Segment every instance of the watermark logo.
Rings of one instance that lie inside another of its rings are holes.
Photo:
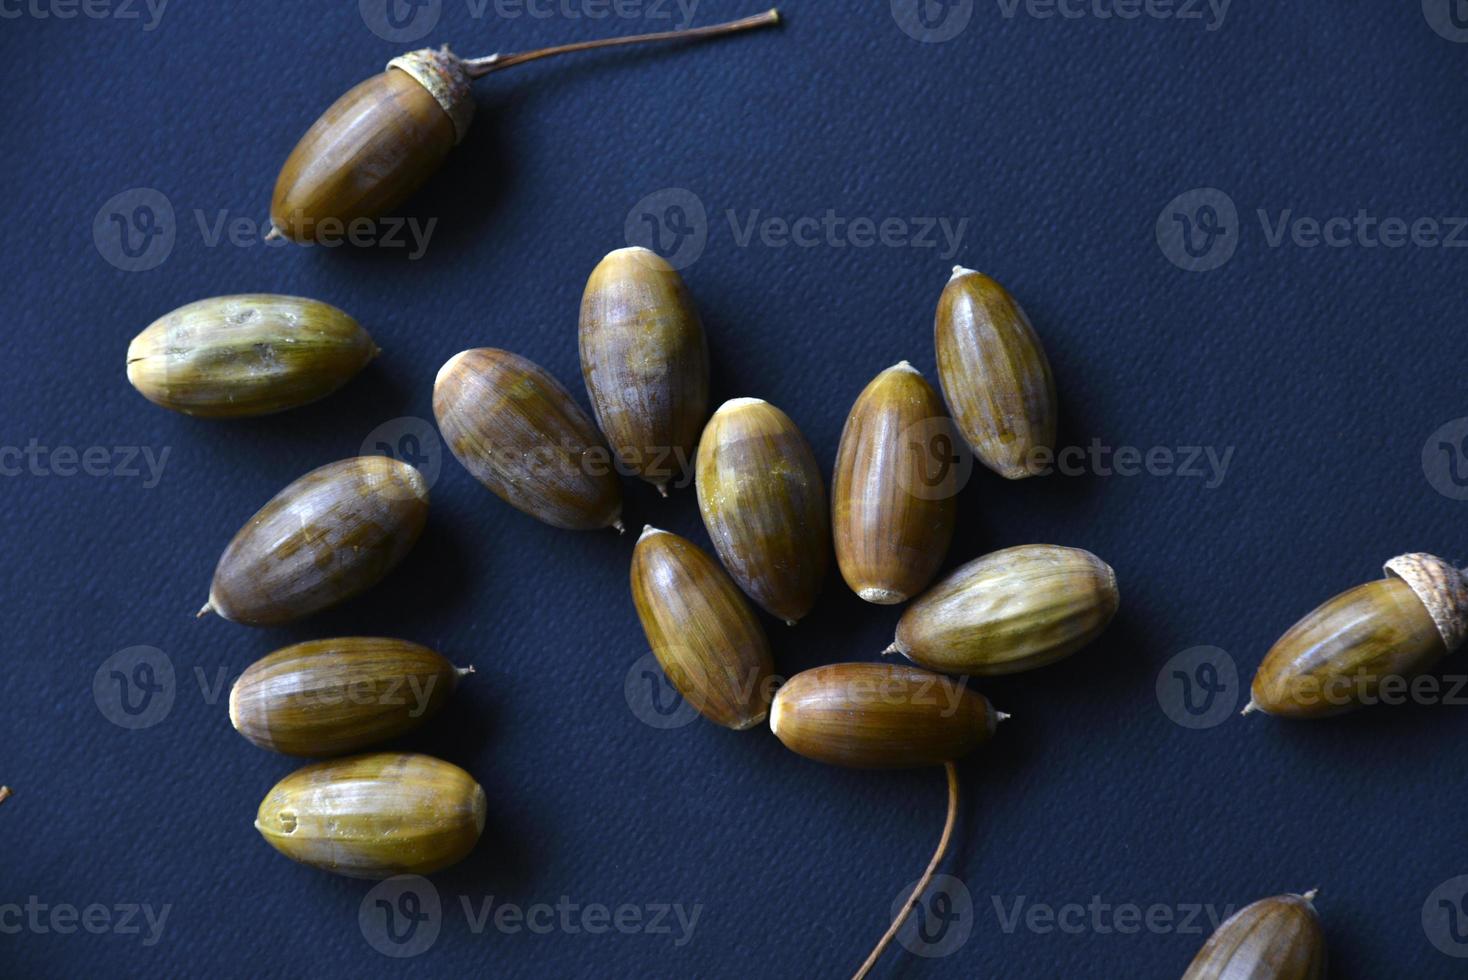
[[[1216,727],[1232,716],[1238,704],[1241,694],[1237,664],[1228,652],[1213,646],[1196,646],[1176,654],[1160,669],[1155,685],[1158,701],[1164,712],[1173,722],[1184,728],[1199,730]]]
[[[674,187],[656,191],[644,197],[629,211],[625,224],[625,238],[629,245],[644,247],[659,254],[675,269],[685,269],[698,260],[707,245],[709,230],[707,211],[701,199],[689,189]]]
[[[443,917],[441,900],[437,889],[425,878],[415,875],[400,875],[380,882],[366,893],[359,907],[358,924],[364,938],[371,947],[383,955],[394,958],[408,958],[417,956],[429,950],[438,939]]]
[[[899,930],[896,939],[911,953],[924,958],[940,958],[948,956],[960,949],[970,938],[976,918],[971,892],[962,880],[947,874],[935,875],[919,899],[911,914]],[[893,901],[890,911],[893,920],[901,913],[918,881],[913,881],[906,886]]]
[[[949,417],[924,419],[910,426],[901,434],[898,451],[907,455],[910,465],[898,468],[899,484],[910,495],[921,500],[943,500],[956,495],[971,480],[975,457]]]
[[[1439,36],[1456,43],[1468,43],[1468,0],[1422,0],[1423,14],[1428,24]]]
[[[370,31],[381,39],[395,43],[410,43],[422,39],[436,28],[442,15],[442,0],[359,0],[358,7],[363,21]]]
[[[1446,955],[1456,958],[1468,958],[1468,875],[1461,875],[1445,881],[1431,892],[1424,903],[1422,910],[1422,922],[1425,933],[1433,946]]]
[[[25,17],[40,20],[71,20],[80,16],[93,20],[141,21],[143,32],[151,32],[158,27],[170,0],[0,0],[0,20],[13,20]]]
[[[634,716],[652,728],[665,730],[682,728],[692,723],[699,715],[699,707],[680,694],[679,689],[664,671],[655,654],[648,652],[634,662],[624,678],[624,697]],[[697,688],[684,687],[690,691]]]
[[[94,675],[92,687],[94,700],[99,710],[107,720],[124,729],[135,730],[150,728],[162,722],[173,708],[176,690],[175,673],[171,659],[161,650],[150,646],[134,646],[114,653],[103,662]]]
[[[899,28],[910,38],[923,43],[941,43],[954,39],[968,27],[974,12],[975,0],[891,0],[890,6],[892,15]]]
[[[1432,433],[1424,444],[1421,457],[1423,472],[1432,488],[1444,496],[1456,500],[1468,500],[1468,417],[1450,420]]]
[[[125,190],[106,201],[96,214],[93,224],[93,241],[100,255],[109,263],[120,270],[130,272],[148,271],[161,265],[171,254],[176,240],[177,230],[174,208],[168,198],[158,190],[144,187]]]
[[[1156,222],[1156,239],[1163,253],[1175,266],[1190,272],[1204,272],[1219,268],[1232,258],[1237,248],[1240,236],[1240,223],[1236,206],[1228,194],[1216,188],[1198,188],[1178,195],[1164,207]]]
[[[389,420],[376,427],[363,441],[359,454],[365,456],[385,456],[415,467],[420,473],[430,490],[437,482],[442,470],[443,446],[435,426],[423,418],[408,416]]]

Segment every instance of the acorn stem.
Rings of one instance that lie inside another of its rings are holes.
[[[602,39],[568,44],[520,53],[503,55],[496,54],[481,58],[463,60],[462,64],[470,78],[476,79],[493,72],[540,59],[564,54],[610,47],[665,41],[690,40],[715,37],[778,24],[782,20],[777,9],[771,9],[765,13],[726,23],[698,28],[645,34],[627,37]]]
[[[950,844],[956,821],[959,793],[958,777],[954,762],[944,762],[948,789],[948,805],[944,828],[936,850],[923,875],[919,880],[901,910],[871,953],[854,976],[853,980],[863,980],[870,972],[918,903],[923,893],[932,879]]]

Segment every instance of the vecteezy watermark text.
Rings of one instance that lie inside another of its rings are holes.
[[[40,20],[67,20],[83,17],[94,20],[142,21],[142,29],[148,33],[158,27],[170,0],[0,0],[0,19],[9,20],[28,18]]]
[[[47,903],[32,894],[25,903],[0,903],[0,934],[70,935],[80,931],[95,935],[142,936],[141,946],[152,947],[161,939],[172,905],[164,904],[156,908],[148,903],[88,904],[82,907],[69,903]]]
[[[1094,894],[1087,903],[1074,902],[1057,905],[1030,901],[1028,896],[1020,895],[1011,900],[1005,896],[993,895],[991,899],[1000,928],[1006,935],[1021,930],[1040,935],[1059,933],[1070,935],[1092,934],[1101,935],[1168,934],[1209,935],[1236,910],[1231,904],[1220,909],[1211,904],[1190,903],[1142,905],[1130,902],[1112,904]]]
[[[33,437],[23,446],[0,446],[0,477],[69,478],[79,476],[102,478],[143,479],[142,486],[150,490],[159,484],[171,450],[167,445],[160,450],[150,446],[92,446],[80,448],[68,445],[46,446]]]
[[[648,22],[650,29],[662,30],[683,29],[692,25],[701,0],[462,0],[466,16],[475,21],[491,16],[510,22],[525,17],[539,20],[558,19],[574,21],[635,20]],[[437,28],[444,10],[444,0],[359,0],[358,9],[364,23],[377,37],[396,43],[407,43],[422,39]]]

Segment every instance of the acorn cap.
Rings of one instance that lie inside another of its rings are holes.
[[[1451,564],[1433,555],[1422,553],[1409,553],[1392,558],[1383,568],[1387,577],[1395,577],[1406,583],[1427,609],[1442,638],[1448,653],[1454,652],[1468,635],[1468,583],[1461,572]]]
[[[392,59],[386,68],[402,70],[428,90],[450,118],[456,134],[455,145],[462,142],[473,120],[475,109],[475,103],[471,93],[471,79],[461,59],[450,52],[447,44],[440,49],[419,49]]]

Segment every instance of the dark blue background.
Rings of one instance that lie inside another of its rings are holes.
[[[508,346],[577,385],[576,314],[585,278],[646,194],[683,187],[708,207],[708,248],[685,273],[712,337],[716,398],[761,395],[790,412],[829,468],[848,406],[872,374],[905,357],[932,376],[931,312],[953,260],[1008,283],[1045,337],[1059,383],[1065,444],[1236,447],[1222,486],[1176,477],[1059,477],[1013,484],[979,473],[965,490],[950,567],[996,547],[1042,540],[1091,548],[1117,568],[1124,604],[1106,639],[1058,667],[978,686],[1014,718],[989,750],[964,764],[961,833],[943,870],[966,879],[978,912],[971,939],[947,960],[890,952],[879,976],[1113,977],[1181,975],[1203,935],[1004,932],[993,903],[1234,904],[1317,886],[1337,978],[1459,977],[1463,965],[1430,946],[1420,916],[1431,889],[1468,869],[1462,754],[1468,714],[1447,705],[1384,708],[1309,726],[1256,717],[1194,732],[1168,720],[1153,685],[1170,656],[1202,643],[1229,651],[1246,681],[1271,641],[1301,614],[1408,549],[1468,559],[1468,505],[1434,491],[1420,460],[1427,437],[1464,408],[1464,253],[1444,248],[1271,248],[1255,214],[1448,216],[1467,212],[1465,47],[1438,37],[1414,2],[1235,3],[1218,31],[1199,21],[1006,18],[995,0],[979,0],[966,30],[946,43],[921,43],[902,33],[886,3],[788,2],[785,29],[688,50],[598,54],[527,67],[480,82],[477,126],[407,213],[440,220],[422,262],[396,251],[209,246],[195,214],[263,221],[278,168],[305,127],[340,94],[403,49],[449,40],[466,55],[667,26],[667,22],[474,17],[456,0],[419,45],[376,37],[352,2],[216,4],[175,1],[152,32],[136,19],[0,20],[5,353],[0,442],[171,449],[163,479],[4,477],[4,709],[1,901],[173,905],[162,942],[145,949],[137,936],[0,934],[0,973],[16,976],[848,976],[883,929],[890,903],[926,862],[943,818],[940,774],[839,772],[793,756],[766,732],[649,728],[628,709],[623,679],[645,649],[625,581],[633,535],[560,533],[518,515],[445,459],[427,534],[401,570],[367,596],[288,631],[193,620],[222,546],[257,507],[306,469],[357,453],[368,431],[394,417],[429,417],[436,368],[465,346]],[[435,879],[451,911],[432,951],[399,964],[371,950],[356,923],[366,885],[287,863],[250,829],[257,802],[294,764],[244,743],[201,687],[290,641],[344,633],[405,635],[479,668],[442,718],[410,743],[471,769],[491,798],[489,827],[473,860]],[[317,406],[269,419],[221,425],[170,414],[143,401],[123,379],[126,342],[158,315],[194,299],[243,290],[313,295],[353,312],[386,353],[348,389]],[[459,895],[502,902],[703,903],[693,941],[678,949],[667,936],[472,934],[457,911]],[[968,220],[960,256],[929,248],[739,247],[725,213]],[[818,610],[795,630],[770,625],[781,672],[879,654],[899,612],[860,604],[833,574]],[[1216,272],[1182,272],[1160,251],[1153,226],[1172,197],[1209,185],[1228,192],[1243,218],[1237,255]],[[112,652],[142,643],[165,651],[179,674],[174,708],[160,725],[132,733],[108,722],[90,693],[94,672]],[[129,188],[156,188],[176,209],[176,242],[165,263],[143,273],[114,269],[92,237],[99,208]],[[690,490],[667,502],[628,482],[627,524],[658,523],[706,542]],[[755,4],[706,0],[699,24],[751,13]]]

